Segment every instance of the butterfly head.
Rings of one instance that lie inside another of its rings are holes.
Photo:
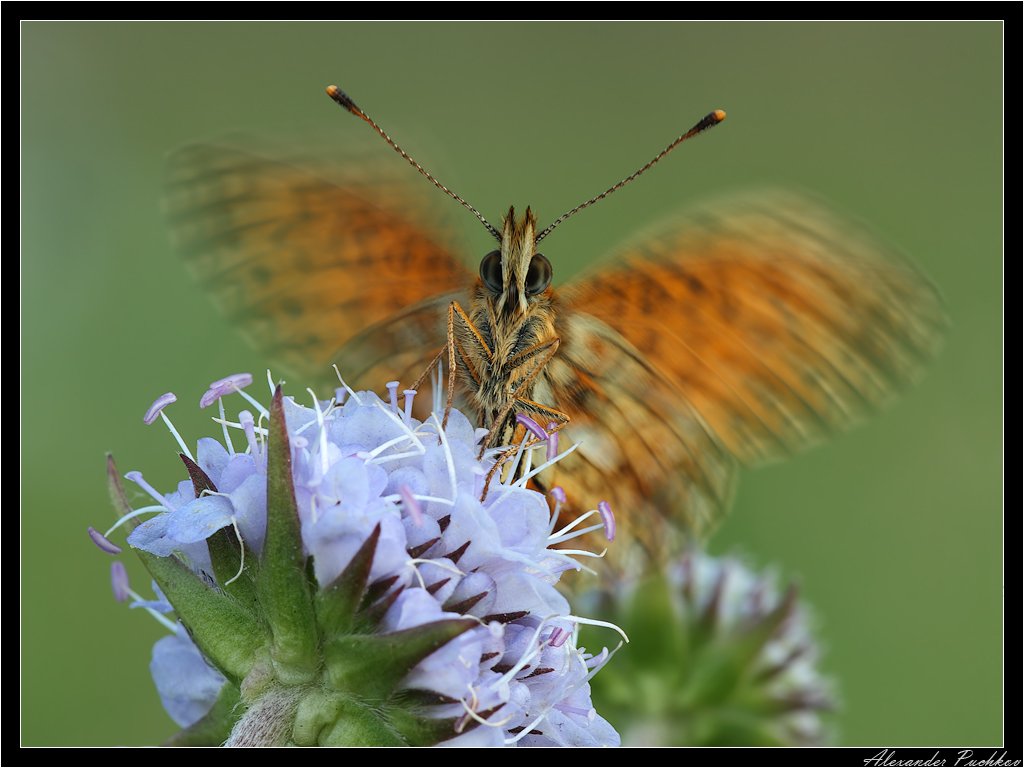
[[[536,219],[529,207],[522,218],[517,219],[514,208],[510,208],[503,224],[500,250],[491,251],[482,259],[480,267],[480,278],[491,297],[496,314],[503,315],[525,314],[531,304],[549,288],[552,276],[551,264],[544,256],[536,251]]]

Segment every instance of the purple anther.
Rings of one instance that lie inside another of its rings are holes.
[[[344,404],[348,395],[348,391],[343,387],[336,387],[335,390],[335,402],[339,405]]]
[[[414,398],[417,393],[417,390],[408,389],[403,391],[404,397],[404,413],[405,421],[408,422],[412,419],[412,411]]]
[[[121,553],[122,549],[110,541],[102,534],[89,525],[88,530],[89,536],[99,549],[111,555],[117,555]]]
[[[608,541],[614,541],[616,530],[616,525],[614,515],[610,506],[607,501],[600,501],[598,505],[598,511],[604,526],[604,532]]]
[[[533,418],[521,413],[516,415],[516,422],[524,427],[536,437],[541,440],[548,440],[548,434]]]
[[[135,470],[125,473],[124,478],[134,483],[147,493],[159,504],[171,509],[171,506],[168,504],[167,499],[147,482],[140,471]]]
[[[558,627],[555,627],[548,639],[548,643],[549,647],[556,648],[561,647],[568,640],[570,633],[563,629]]]
[[[567,497],[564,489],[560,486],[554,486],[548,491],[558,504],[563,504],[567,502]]]
[[[115,600],[118,602],[126,602],[130,596],[130,587],[126,568],[120,560],[112,562],[110,574],[111,578],[111,585]]]
[[[391,407],[393,411],[398,412],[397,392],[399,385],[399,381],[391,381],[386,383],[386,387],[389,391]]]
[[[547,440],[546,460],[550,461],[558,455],[559,439],[559,432],[549,432]],[[549,425],[549,429],[556,425],[552,424]]]
[[[423,514],[420,504],[414,497],[412,491],[408,485],[403,484],[399,489],[399,493],[403,503],[404,508],[408,511],[414,525],[420,527],[423,522]]]
[[[163,409],[177,400],[176,396],[172,391],[159,396],[146,411],[144,415],[143,420],[146,425],[152,424],[160,414]]]
[[[205,408],[211,405],[224,396],[234,393],[251,384],[253,379],[252,375],[248,373],[238,373],[223,378],[211,383],[210,387],[207,391],[201,398],[199,404],[201,408]]]

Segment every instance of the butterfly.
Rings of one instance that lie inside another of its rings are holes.
[[[739,466],[761,464],[796,453],[853,424],[918,375],[938,345],[945,319],[939,294],[914,266],[859,227],[810,197],[787,192],[761,192],[710,203],[675,217],[557,291],[550,287],[557,256],[541,254],[537,245],[561,222],[636,178],[681,142],[720,122],[725,113],[713,112],[635,173],[540,229],[533,211],[507,213],[500,229],[423,169],[344,93],[332,85],[327,92],[343,107],[365,121],[427,179],[474,214],[499,245],[485,253],[475,277],[437,226],[429,204],[393,175],[369,175],[357,164],[334,165],[323,158],[279,160],[224,146],[192,145],[173,155],[168,168],[167,212],[179,249],[201,283],[260,349],[299,375],[320,376],[336,362],[355,386],[372,388],[388,378],[409,381],[446,356],[463,400],[490,430],[488,442],[509,442],[520,410],[540,422],[561,425],[580,446],[544,474],[547,486],[561,485],[579,506],[606,498],[632,536],[656,559],[678,550],[679,539],[706,535],[729,507]]]

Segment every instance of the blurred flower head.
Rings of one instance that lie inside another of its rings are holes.
[[[825,743],[830,735],[827,713],[836,706],[832,684],[818,672],[818,647],[805,606],[798,599],[795,586],[780,592],[772,575],[753,571],[736,558],[718,558],[693,550],[675,563],[666,575],[632,583],[612,610],[614,620],[629,628],[633,642],[597,682],[595,693],[622,731],[625,745],[718,746],[804,746]]]

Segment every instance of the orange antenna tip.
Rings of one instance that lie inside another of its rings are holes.
[[[723,121],[727,116],[725,110],[717,109],[712,114],[717,122]]]
[[[330,85],[325,89],[328,96],[348,111],[358,115],[360,111],[348,95],[336,85]]]

